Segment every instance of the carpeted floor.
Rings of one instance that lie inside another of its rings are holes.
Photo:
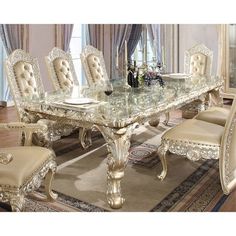
[[[25,211],[41,211],[45,212],[52,211],[73,211],[100,212],[104,211],[127,212],[142,212],[191,211],[217,211],[220,203],[224,201],[225,197],[222,192],[219,179],[218,168],[218,161],[212,160],[201,162],[192,162],[186,159],[170,154],[168,156],[168,165],[169,171],[165,180],[161,182],[156,178],[156,174],[161,171],[161,164],[156,151],[159,144],[162,133],[170,127],[181,121],[180,119],[172,119],[169,127],[162,125],[157,128],[148,125],[142,126],[137,129],[132,137],[132,143],[129,156],[129,162],[125,171],[125,176],[122,181],[122,192],[126,200],[123,207],[118,210],[112,210],[106,202],[106,156],[107,152],[105,143],[100,133],[97,132],[93,133],[93,146],[87,150],[83,150],[78,144],[76,135],[62,139],[54,144],[54,149],[57,155],[58,169],[53,185],[54,191],[58,193],[58,198],[56,202],[51,203],[39,201],[34,197],[39,197],[43,195],[42,188],[32,196],[27,197],[25,207]],[[9,210],[6,206],[4,210]]]

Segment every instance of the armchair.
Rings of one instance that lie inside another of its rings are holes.
[[[221,125],[209,123],[205,121],[194,119],[187,120],[164,133],[161,140],[161,144],[158,149],[163,169],[158,178],[162,180],[167,176],[167,166],[166,157],[167,151],[179,155],[184,156],[193,161],[197,161],[201,159],[219,159],[219,166],[220,178],[222,189],[225,194],[229,194],[236,186],[236,149],[234,144],[236,137],[236,101],[235,98],[227,119],[225,127],[221,126]]]
[[[54,47],[50,52],[48,56],[45,57],[45,61],[48,69],[49,76],[51,79],[53,86],[56,91],[62,91],[63,93],[67,93],[71,91],[73,89],[74,85],[79,85],[75,71],[71,55],[60,49],[56,47]],[[79,139],[83,148],[85,149],[91,146],[92,145],[91,134],[91,130],[87,128],[78,127],[74,126],[69,126],[71,127],[71,131],[75,130],[79,128]]]
[[[32,98],[41,96],[44,92],[43,86],[41,78],[37,59],[32,57],[27,53],[23,50],[17,49],[6,59],[5,64],[5,69],[6,73],[12,96],[13,96],[19,119],[22,122],[31,123],[35,123],[38,121],[48,126],[48,129],[46,133],[41,132],[34,136],[34,142],[41,146],[51,146],[51,142],[59,139],[63,135],[68,135],[71,131],[71,126],[66,124],[62,124],[58,122],[51,120],[47,119],[43,119],[40,115],[34,116],[26,112],[23,107],[24,99],[27,98]]]
[[[0,202],[11,204],[12,211],[20,211],[23,209],[24,199],[25,196],[40,187],[42,181],[45,177],[45,191],[47,200],[52,201],[56,199],[57,195],[52,192],[51,187],[53,177],[56,171],[55,155],[53,151],[42,147],[31,146],[32,136],[33,133],[44,132],[47,130],[47,126],[40,124],[27,124],[20,122],[16,122],[12,123],[0,123],[0,130],[17,130],[22,131],[25,135],[24,146],[4,148],[0,148]]]

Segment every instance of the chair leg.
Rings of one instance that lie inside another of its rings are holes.
[[[92,132],[91,129],[83,128],[81,128],[79,132],[79,139],[83,148],[85,149],[89,148],[92,144],[91,133]]]
[[[12,212],[21,212],[23,208],[24,202],[24,195],[22,194],[17,194],[16,196],[12,196],[9,202],[10,202],[10,207],[11,205]]]
[[[51,186],[52,188],[52,182],[55,172],[54,170],[50,169],[49,170],[45,177],[45,191],[47,198],[48,201],[52,201],[56,200],[56,199],[58,195],[53,192]]]
[[[163,122],[165,126],[167,126],[170,119],[170,113],[168,112],[166,113],[165,114],[165,118],[164,122]]]
[[[158,153],[161,161],[162,167],[162,171],[160,175],[157,175],[157,178],[161,180],[161,181],[164,180],[165,176],[166,178],[167,172],[167,167],[166,154],[168,150],[168,145],[162,143],[160,147],[158,149]]]

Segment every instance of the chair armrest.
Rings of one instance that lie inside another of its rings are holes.
[[[24,146],[27,145],[27,146],[32,144],[32,134],[35,133],[42,133],[47,132],[48,129],[46,125],[37,123],[31,123],[29,124],[21,122],[11,122],[9,123],[0,123],[0,130],[9,130],[22,131],[24,134],[25,135]]]

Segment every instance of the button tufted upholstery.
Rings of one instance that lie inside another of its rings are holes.
[[[103,70],[101,66],[101,63],[99,57],[95,56],[94,54],[90,54],[87,58],[87,62],[90,70],[90,72],[92,76],[93,83],[97,83],[97,82],[102,80],[103,82],[104,80],[104,75]]]
[[[192,55],[190,59],[190,74],[192,74],[194,76],[200,76],[205,75],[206,67],[207,57],[201,53],[197,53],[193,55]]]
[[[22,96],[29,96],[31,97],[35,95],[38,95],[38,92],[36,82],[32,65],[30,63],[22,61],[19,61],[14,65],[13,69],[16,77],[16,81],[19,88],[19,90]]]
[[[73,87],[74,82],[73,81],[73,77],[72,75],[70,66],[68,61],[65,59],[58,57],[60,58],[56,58],[53,62],[53,66],[54,66],[58,81],[62,90],[67,90]]]

